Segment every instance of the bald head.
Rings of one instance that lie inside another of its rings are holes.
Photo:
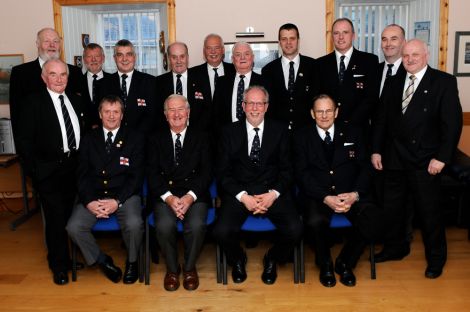
[[[422,70],[425,66],[426,68],[429,58],[429,51],[426,43],[418,39],[413,39],[405,43],[403,50],[403,64],[405,68],[408,73],[415,74]]]
[[[382,32],[381,39],[381,46],[384,56],[388,63],[393,63],[401,57],[403,47],[406,41],[405,38],[405,34],[404,29],[400,26],[396,24],[391,24],[386,27]]]

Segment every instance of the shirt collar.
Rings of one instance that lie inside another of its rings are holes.
[[[345,55],[348,60],[351,58],[353,51],[353,46],[351,46],[351,47],[347,52],[343,54],[336,50],[335,49],[335,54],[338,61],[342,55]]]
[[[134,70],[131,71],[127,73],[125,73],[127,76],[127,78],[131,78],[133,74]],[[123,73],[119,71],[118,70],[118,74],[120,78],[121,78],[124,73]]]
[[[293,61],[295,64],[296,65],[300,63],[300,55],[299,53],[291,60],[289,59],[283,55],[281,57],[281,61],[284,65],[289,66],[291,61]]]
[[[247,132],[253,131],[253,129],[256,128],[247,121],[249,120],[246,120],[246,126]],[[264,129],[264,119],[257,127],[261,133]]]
[[[181,76],[186,79],[188,75],[188,71],[186,70],[185,72],[181,73]],[[172,73],[176,80],[176,75],[178,75],[178,73],[172,72]]]
[[[425,67],[418,72],[413,75],[419,80],[417,81],[421,81],[428,67],[427,64]],[[407,73],[407,82],[409,78],[412,74],[408,72]]]
[[[106,139],[107,139],[107,135],[109,131],[111,131],[113,135],[112,137],[113,141],[116,137],[117,133],[118,132],[120,128],[119,127],[113,130],[109,130],[104,127],[103,126],[103,131],[105,138]]]
[[[329,129],[325,130],[321,128],[317,125],[316,126],[317,131],[322,140],[324,140],[326,136],[326,131],[328,131],[332,140],[333,140],[334,136],[335,129],[335,125],[333,124]]]
[[[103,78],[104,75],[102,70],[96,74],[97,76],[98,81],[99,79]],[[95,75],[91,72],[87,71],[87,76],[92,79],[93,79],[93,75]]]

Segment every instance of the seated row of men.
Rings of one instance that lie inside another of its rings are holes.
[[[75,168],[90,170],[96,180],[79,183],[79,188],[93,186],[103,192],[112,185],[110,171],[101,167],[108,165],[128,170],[136,162],[127,154],[119,155],[129,145],[129,139],[120,139],[119,127],[142,135],[132,143],[152,137],[149,149],[173,143],[147,156],[150,189],[155,203],[162,203],[156,214],[160,243],[167,260],[166,290],[178,289],[180,270],[174,248],[174,235],[157,221],[170,218],[188,219],[189,205],[207,197],[200,183],[197,189],[175,189],[175,181],[181,178],[183,184],[204,177],[175,164],[185,161],[185,137],[188,133],[214,129],[211,140],[218,139],[218,149],[215,172],[222,204],[214,230],[233,267],[232,278],[239,283],[245,279],[245,256],[231,234],[238,229],[247,213],[266,213],[283,234],[264,259],[263,282],[272,284],[276,278],[276,263],[287,261],[286,256],[300,236],[302,228],[289,194],[292,183],[290,145],[286,140],[293,140],[296,167],[304,166],[295,175],[305,206],[305,222],[315,246],[322,284],[329,286],[335,285],[334,269],[338,272],[344,285],[355,285],[352,270],[360,249],[347,244],[334,268],[323,238],[329,215],[334,211],[355,215],[348,209],[358,207],[358,216],[367,216],[373,205],[366,205],[370,188],[366,186],[368,164],[360,162],[370,156],[361,149],[366,145],[372,148],[372,163],[377,172],[384,171],[383,206],[387,228],[384,249],[376,258],[378,262],[404,258],[409,252],[409,244],[404,236],[406,192],[412,191],[421,218],[428,265],[425,272],[426,277],[435,278],[441,275],[446,258],[445,232],[438,203],[440,173],[451,160],[462,128],[462,116],[455,77],[430,68],[427,64],[430,52],[422,41],[414,40],[404,43],[404,35],[397,24],[384,29],[383,38],[401,42],[399,53],[404,59],[395,75],[385,75],[380,105],[377,96],[377,57],[353,49],[354,28],[348,19],[338,19],[333,26],[335,51],[315,62],[319,72],[310,75],[298,50],[299,33],[294,24],[282,25],[279,31],[279,42],[284,55],[265,67],[261,77],[252,71],[253,53],[248,43],[235,44],[232,58],[237,74],[228,75],[230,66],[223,63],[224,79],[206,63],[198,67],[200,71],[213,74],[214,80],[207,80],[214,95],[212,105],[204,106],[203,102],[209,98],[198,86],[198,81],[187,69],[187,46],[179,42],[168,47],[172,72],[154,78],[134,70],[135,52],[130,41],[122,40],[115,45],[115,60],[119,71],[93,86],[94,76],[87,72],[88,91],[70,90],[73,68],[58,60],[60,41],[55,31],[47,29],[38,33],[39,62],[15,67],[11,79],[13,123],[17,148],[38,192],[45,215],[49,266],[56,284],[67,284],[69,259],[65,228],[70,216],[76,192]],[[94,197],[89,195],[80,203],[93,215],[106,216],[122,207],[129,198],[100,192]],[[91,242],[88,233],[85,238],[89,251],[84,253],[87,263],[98,263],[112,280],[120,280],[122,273]],[[184,284],[187,289],[197,288],[198,280],[195,262],[201,235],[187,239],[197,245],[187,256],[183,266]],[[121,110],[99,111],[102,115],[92,117],[94,130],[88,134],[89,120],[100,97],[111,101],[107,95],[95,96],[106,91],[115,96],[109,105],[122,101]],[[221,58],[221,38],[210,34],[205,41],[206,59]],[[134,283],[136,278],[135,250],[129,253],[123,279],[125,283]],[[102,60],[97,60],[102,50],[89,46],[85,51],[85,63],[101,68]],[[192,116],[188,122],[189,107],[169,108],[169,104],[181,98],[168,96],[175,93],[186,97]],[[343,165],[356,168],[352,180],[345,178],[337,179]],[[41,82],[34,81],[27,69],[42,64]],[[94,167],[77,159],[80,146],[80,157],[89,153],[89,162],[96,158],[103,163]],[[129,249],[140,244],[139,233],[124,240]],[[90,94],[90,104],[84,109],[76,93]],[[368,129],[373,105],[377,110],[373,132]],[[113,149],[119,156],[119,162],[106,162]],[[263,88],[248,88],[256,84],[264,84],[272,94],[271,101]],[[365,133],[371,134],[371,143],[356,139]],[[103,150],[94,152],[81,152],[89,145]],[[206,209],[199,207],[198,220],[199,226]],[[89,143],[92,134],[98,138],[96,144]],[[87,51],[100,51],[88,59]],[[136,218],[129,217],[133,223],[122,227],[134,227]],[[161,97],[161,107],[151,99]],[[318,73],[323,76],[318,82],[312,80]],[[320,90],[327,90],[328,96],[318,95]],[[18,76],[30,78],[18,83]],[[189,123],[188,132],[179,131]],[[284,62],[289,57],[300,62]],[[359,169],[347,161],[357,161]],[[176,128],[172,134],[165,125]],[[321,138],[323,143],[314,145],[315,140]],[[317,122],[317,134],[311,116]],[[156,170],[159,161],[164,169]],[[72,238],[75,231],[69,222]],[[354,182],[353,187],[340,185]],[[280,68],[283,74],[274,78]],[[264,122],[265,113],[272,116]],[[142,174],[132,178],[141,181]],[[26,87],[37,89],[29,93]],[[128,194],[134,194],[129,185]],[[86,177],[80,172],[79,180]],[[328,106],[316,109],[321,104]]]

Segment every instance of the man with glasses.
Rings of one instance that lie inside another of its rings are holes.
[[[336,285],[335,271],[340,277],[340,282],[346,286],[355,286],[356,280],[353,270],[365,246],[365,237],[370,238],[374,235],[372,226],[377,228],[377,223],[369,224],[368,220],[380,220],[372,215],[377,212],[376,206],[372,203],[370,194],[371,188],[370,182],[371,166],[368,162],[364,142],[358,130],[351,127],[345,127],[340,123],[335,123],[338,113],[337,105],[330,96],[322,94],[315,97],[311,111],[311,115],[315,122],[296,132],[294,136],[295,171],[301,199],[305,206],[304,221],[308,239],[313,243],[316,257],[315,262],[320,268],[320,283],[326,287],[332,287]],[[329,239],[329,227],[331,219],[334,213],[343,214],[350,220],[353,225],[352,233],[337,258],[334,267],[330,252]]]
[[[242,226],[248,216],[253,215],[263,215],[269,218],[279,231],[278,235],[273,247],[268,250],[264,257],[264,269],[261,277],[264,284],[274,284],[277,277],[276,263],[286,263],[292,255],[294,246],[300,240],[302,224],[290,196],[293,176],[292,164],[290,158],[290,146],[288,130],[281,123],[264,118],[269,105],[269,97],[267,91],[261,86],[250,86],[244,93],[242,106],[247,118],[231,124],[224,128],[219,144],[220,148],[217,156],[216,174],[220,187],[219,193],[222,203],[213,232],[215,238],[222,247],[227,256],[227,261],[232,267],[232,278],[235,283],[242,283],[247,277],[245,267],[247,260],[246,254],[239,244],[239,234]]]

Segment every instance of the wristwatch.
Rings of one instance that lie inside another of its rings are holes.
[[[122,204],[120,200],[119,199],[115,199],[117,203],[119,209],[120,208],[122,207]]]

